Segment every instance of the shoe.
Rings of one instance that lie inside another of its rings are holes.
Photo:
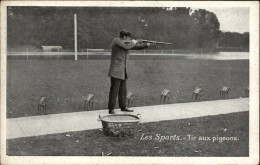
[[[130,112],[134,112],[134,111],[127,108],[123,108],[122,110],[121,108],[121,111]]]
[[[115,111],[113,110],[109,110],[109,114],[115,114]]]

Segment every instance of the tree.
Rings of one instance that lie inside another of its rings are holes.
[[[118,37],[120,29],[127,29],[133,33],[133,38],[141,39],[155,40],[174,43],[172,46],[163,46],[157,45],[152,48],[174,49],[197,48],[215,48],[218,42],[222,45],[231,45],[227,42],[231,42],[233,46],[242,45],[234,42],[242,42],[244,47],[248,46],[249,38],[249,33],[244,33],[242,38],[235,35],[237,41],[228,41],[233,38],[226,34],[223,36],[219,29],[220,24],[215,14],[211,12],[201,9],[191,12],[191,8],[181,7],[168,8],[156,7],[70,7],[9,7],[7,11],[7,37],[8,47],[20,47],[30,45],[34,47],[39,47],[43,45],[59,45],[66,49],[74,49],[74,14],[77,13],[78,31],[78,46],[79,50],[87,48],[95,48],[110,49],[111,43],[114,37]]]
[[[220,24],[216,15],[215,14],[204,9],[200,9],[194,11],[191,16],[194,22],[195,28],[195,33],[199,34],[199,36],[198,36],[200,41],[198,47],[215,47],[218,41],[220,32],[219,30]]]
[[[223,33],[223,31],[220,36],[219,45],[221,47],[230,47],[243,48],[247,48],[248,50],[249,46],[249,34],[250,33],[246,32],[242,34],[234,32],[227,32]]]

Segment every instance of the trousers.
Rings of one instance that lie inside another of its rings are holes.
[[[109,98],[108,109],[110,110],[114,110],[116,103],[117,96],[118,96],[119,106],[122,109],[126,108],[126,79],[122,80],[123,79],[119,79],[112,77],[111,78],[111,85],[109,94]]]

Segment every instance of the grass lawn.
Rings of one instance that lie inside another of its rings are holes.
[[[98,60],[81,60],[77,61],[69,60],[7,60],[7,118],[37,115],[41,114],[37,110],[37,105],[41,97],[47,96],[47,113],[58,113],[84,111],[84,104],[82,96],[91,93],[95,94],[94,105],[94,109],[106,109],[107,107],[110,84],[110,79],[107,75],[109,70],[110,60],[102,59]],[[165,88],[172,90],[169,103],[190,102],[192,92],[196,86],[204,88],[203,100],[215,100],[219,99],[218,90],[221,86],[226,85],[231,87],[229,94],[229,98],[238,98],[243,96],[244,90],[249,85],[249,60],[244,60],[226,61],[170,59],[133,59],[129,61],[128,74],[129,79],[127,83],[127,88],[135,94],[134,102],[133,106],[137,106],[156,105],[160,104],[160,93]]]
[[[77,132],[73,132],[58,134],[7,140],[7,154],[10,156],[63,156],[68,155],[73,156],[100,156],[102,151],[106,156],[109,152],[113,156],[196,156],[201,156],[208,157],[212,156],[231,157],[249,156],[249,112],[230,113],[229,114],[178,120],[157,122],[140,124],[134,136],[121,138],[104,136],[102,132],[97,129],[93,130]],[[160,133],[160,138],[168,136],[173,136],[171,140],[158,140],[158,136]],[[195,140],[189,140],[188,135],[192,135],[192,137],[197,137]],[[144,140],[145,135],[150,140]],[[224,136],[227,140],[222,140]],[[203,137],[202,140],[198,137]]]

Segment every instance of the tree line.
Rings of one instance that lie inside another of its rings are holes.
[[[216,15],[212,12],[202,9],[193,11],[189,8],[180,7],[172,8],[150,7],[62,7],[8,7],[7,14],[7,40],[8,48],[20,47],[24,45],[30,45],[39,48],[43,45],[58,45],[63,47],[63,49],[74,49],[74,14],[77,14],[78,34],[78,49],[97,48],[110,49],[112,39],[118,37],[121,29],[127,29],[132,32],[134,38],[141,39],[155,40],[174,43],[172,47],[165,47],[163,48],[176,49],[211,48],[222,47],[230,47],[249,48],[249,33],[239,34],[241,33],[223,32],[219,30],[220,24]],[[161,48],[159,45],[155,48]]]

